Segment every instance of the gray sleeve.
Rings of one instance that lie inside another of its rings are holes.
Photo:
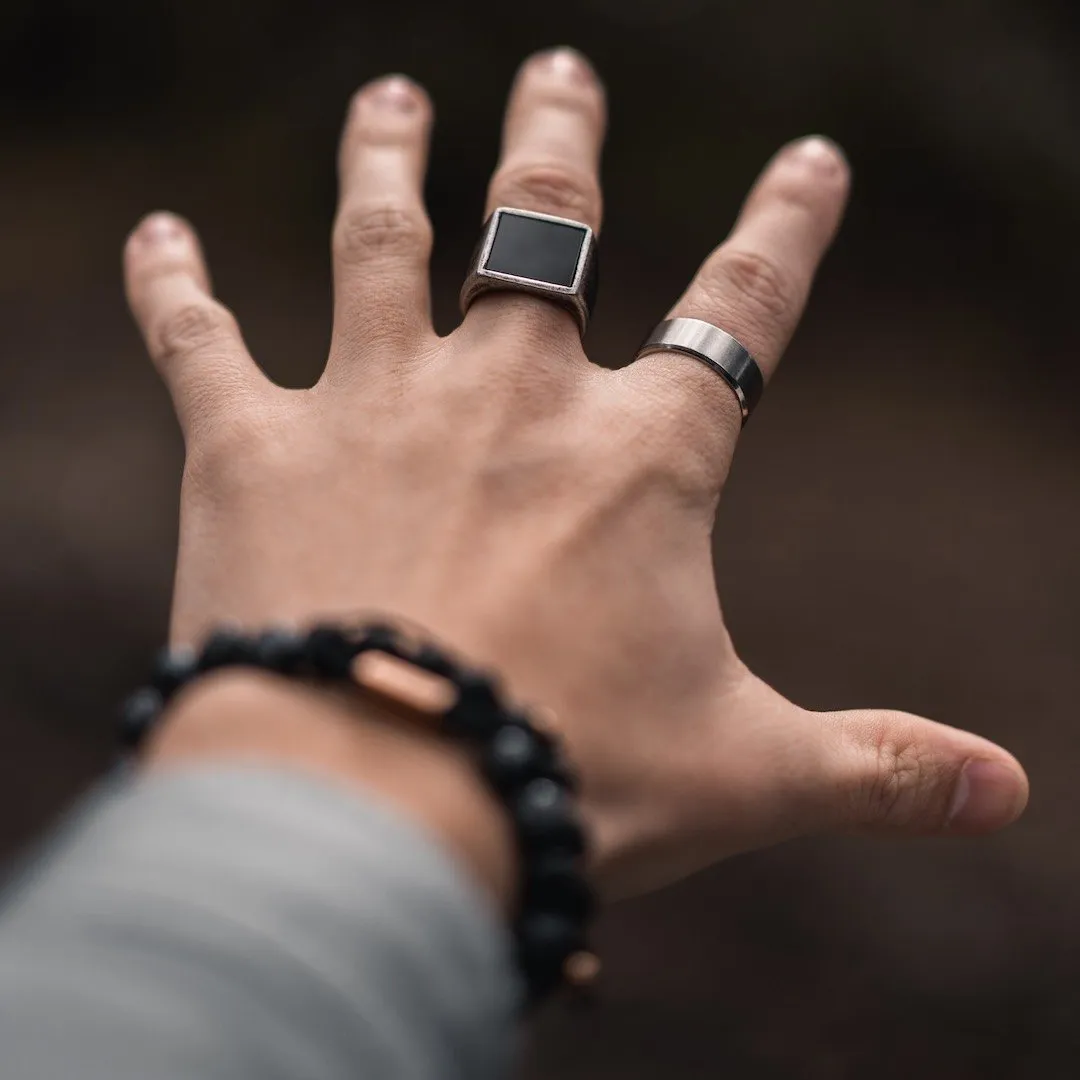
[[[287,771],[232,767],[153,774],[103,790],[8,890],[0,917],[0,1078],[13,1080],[486,1080],[506,1075],[513,1055],[515,1013],[519,990],[510,965],[508,938],[485,895],[424,832],[377,803]]]

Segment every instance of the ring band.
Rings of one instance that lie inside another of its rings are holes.
[[[637,356],[656,351],[672,351],[686,354],[703,362],[719,374],[734,392],[738,400],[744,425],[760,399],[764,388],[764,380],[760,368],[747,349],[728,333],[705,321],[692,318],[674,318],[658,324],[638,351]]]
[[[496,208],[486,223],[460,294],[460,304],[463,315],[479,295],[498,290],[519,291],[553,301],[570,312],[577,321],[581,335],[585,334],[595,303],[598,282],[596,240],[592,229],[581,222],[508,207]]]

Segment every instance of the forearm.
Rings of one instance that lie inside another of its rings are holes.
[[[376,705],[349,694],[279,678],[254,670],[233,670],[196,684],[179,699],[146,754],[147,767],[153,771],[204,762],[243,762],[281,764],[387,803],[424,828],[470,873],[501,910],[511,903],[514,878],[514,839],[504,811],[486,789],[466,751],[417,723],[409,724],[386,716]]]
[[[510,878],[497,815],[490,815],[467,767],[435,745],[356,718],[328,697],[247,677],[195,691],[165,728],[146,772],[108,795],[63,837],[12,893],[0,925],[0,1039],[5,1065],[23,1079],[205,1077],[497,1077],[508,1064],[516,991],[495,901]],[[304,730],[300,754],[289,748]]]

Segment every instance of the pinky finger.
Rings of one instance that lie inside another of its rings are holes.
[[[235,317],[211,295],[208,273],[198,240],[188,223],[169,213],[156,213],[143,220],[129,238],[124,251],[124,277],[128,302],[155,365],[169,389],[185,439],[195,429],[213,421],[221,409],[255,393],[261,385],[268,385],[245,347]]]

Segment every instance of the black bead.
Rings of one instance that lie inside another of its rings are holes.
[[[536,726],[526,711],[512,712],[507,713],[513,721],[529,728],[540,749],[542,764],[538,767],[537,775],[550,778],[574,793],[579,789],[580,783],[579,776],[569,763],[562,751],[560,737],[542,726]]]
[[[594,912],[596,904],[595,895],[584,874],[580,858],[567,851],[554,851],[538,855],[526,866],[524,906],[536,910],[543,910],[582,920],[588,919]]]
[[[499,727],[481,753],[481,768],[486,778],[498,792],[506,795],[522,788],[531,781],[542,775],[547,761],[546,753],[537,740],[533,731],[520,725],[510,723]]]
[[[253,664],[255,660],[255,652],[252,640],[232,630],[218,630],[211,635],[204,644],[198,660],[198,667],[201,673],[223,667],[244,664]]]
[[[392,626],[374,623],[363,627],[357,648],[357,652],[374,651],[379,651],[398,658],[401,654],[399,636]]]
[[[573,804],[566,791],[551,779],[543,777],[529,782],[512,802],[512,813],[518,833],[524,845],[530,849],[557,848],[575,854],[582,854],[585,846],[584,835]]]
[[[499,703],[498,697],[499,693],[498,681],[496,677],[483,671],[474,670],[461,672],[457,680],[457,684],[460,696],[468,701],[492,707],[498,707]]]
[[[174,649],[163,649],[158,655],[155,661],[151,682],[165,700],[169,698],[196,674],[198,669],[196,653],[189,647],[179,647]]]
[[[458,673],[458,666],[450,657],[432,645],[424,644],[417,651],[414,658],[416,665],[433,674],[448,679],[454,679]]]
[[[137,749],[155,725],[164,707],[164,700],[159,691],[151,687],[145,687],[132,694],[122,705],[119,723],[119,738],[122,745],[131,750]]]
[[[548,986],[561,975],[562,966],[568,957],[584,947],[584,933],[581,921],[565,916],[542,912],[526,912],[517,924],[517,944],[521,963],[534,990],[537,983]]]
[[[457,699],[445,715],[443,723],[447,734],[456,737],[464,737],[479,741],[490,739],[504,723],[505,717],[499,701],[496,683],[490,676],[479,672],[468,672],[457,676]]]
[[[303,636],[286,628],[273,628],[262,633],[255,639],[253,650],[254,661],[260,667],[282,674],[289,674],[301,668],[305,658],[304,648],[305,640]]]
[[[331,678],[343,678],[349,676],[352,663],[357,653],[357,649],[344,632],[335,626],[317,626],[308,634],[304,648],[306,659],[316,674]]]

